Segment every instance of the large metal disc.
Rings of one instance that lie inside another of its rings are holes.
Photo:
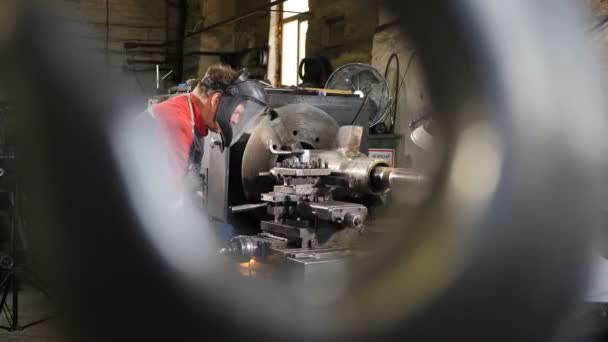
[[[326,113],[319,109],[305,104],[291,104],[276,109],[278,116],[274,121],[269,115],[263,115],[253,127],[243,155],[242,164],[242,180],[245,193],[248,201],[256,202],[260,200],[261,193],[271,191],[274,182],[259,176],[260,172],[268,172],[276,162],[276,156],[271,153],[268,147],[268,141],[272,141],[277,148],[297,148],[328,149],[333,148],[339,127],[336,121]],[[276,126],[279,119],[282,126]]]

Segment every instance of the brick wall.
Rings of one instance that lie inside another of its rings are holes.
[[[180,59],[173,43],[166,48],[142,48],[127,50],[124,46],[124,42],[155,43],[177,40],[181,33],[177,29],[171,5],[180,2],[176,0],[88,0],[58,0],[68,8],[64,15],[67,22],[78,27],[82,32],[81,39],[94,57],[111,68],[116,82],[128,85],[130,95],[143,97],[155,93],[155,61],[161,62],[165,70],[175,69]],[[307,43],[307,56],[326,55],[337,66],[350,62],[370,62],[374,30],[378,25],[376,0],[359,0],[355,7],[349,0],[336,0],[332,1],[310,0],[311,15]],[[220,56],[202,56],[196,54],[202,52],[234,52],[249,48],[268,45],[270,16],[266,11],[240,21],[222,26],[199,35],[192,36],[184,41],[183,77],[180,81],[193,77],[200,77],[209,65],[219,62]],[[186,0],[186,15],[185,32],[190,32],[246,12],[271,0]],[[255,54],[250,54],[237,61],[240,65],[249,66],[255,65]],[[343,20],[336,30],[331,21],[336,19]]]
[[[268,37],[270,25],[270,15],[266,12],[261,12],[238,21],[220,26],[200,34],[198,46],[190,45],[188,51],[197,51],[205,53],[234,53],[250,48],[268,45]],[[269,0],[200,0],[199,6],[201,15],[199,28],[206,27],[236,16],[247,13],[259,6],[269,2]],[[198,61],[198,76],[202,76],[209,66],[220,62],[220,56],[208,55],[194,57],[188,57],[190,61]],[[253,54],[243,56],[234,62],[241,66],[251,67]]]
[[[198,36],[194,36],[184,40],[184,72],[183,79],[196,78],[199,76],[199,67],[200,57],[195,55],[189,55],[189,54],[200,50],[200,41]],[[187,0],[186,13],[186,27],[185,32],[192,32],[201,27],[203,23],[202,19],[201,0]]]
[[[221,52],[230,52],[234,51],[234,23],[230,23],[204,32],[198,36],[199,44],[198,51],[206,53]],[[237,10],[236,4],[236,0],[200,0],[200,6],[202,17],[201,28],[210,26],[234,16]],[[199,58],[199,76],[202,76],[209,66],[220,62],[220,56],[214,55],[201,55]]]
[[[79,32],[80,39],[92,58],[96,60],[100,65],[108,68],[113,82],[119,82],[128,92],[127,96],[133,96],[141,99],[155,93],[155,61],[162,65],[163,73],[176,67],[175,46],[148,48],[126,49],[124,44],[128,42],[136,43],[157,44],[165,42],[177,36],[175,18],[171,18],[168,5],[176,1],[155,0],[61,0],[58,2],[66,9],[62,10],[63,19],[72,27],[75,32]]]
[[[183,41],[183,56],[179,53],[176,41],[180,40],[183,33],[178,28],[179,0],[55,0],[63,6],[62,15],[65,20],[76,32],[80,32],[80,38],[92,58],[96,60],[100,66],[108,67],[113,81],[128,89],[128,96],[146,97],[155,93],[155,62],[160,62],[163,74],[171,69],[177,70],[181,61],[183,73],[181,77],[173,79],[167,86],[191,78],[201,77],[208,66],[220,61],[220,56],[200,56],[198,52],[232,52],[268,44],[269,13],[259,13],[241,21],[225,25],[198,35],[193,35]],[[185,26],[183,31],[187,34],[239,14],[245,13],[267,1],[265,0],[185,0]],[[168,41],[171,43],[164,47],[141,47],[134,49],[126,49],[124,43],[160,44]],[[247,64],[252,56],[244,56],[238,63]]]
[[[235,40],[234,44],[236,52],[241,50],[259,47],[268,47],[270,30],[270,12],[261,12],[238,22],[235,26]],[[252,52],[242,55],[238,62],[240,66],[248,68],[251,73],[256,76],[266,78],[267,69],[259,67],[258,62],[257,52],[253,51]],[[239,13],[244,13],[254,8],[261,6],[270,2],[270,0],[252,0],[246,2],[246,5],[240,6],[241,10]]]
[[[355,4],[348,0],[325,1],[321,0],[310,0],[311,15],[307,43],[307,55],[312,56],[326,55],[337,66],[350,62],[371,62],[371,55],[374,31],[378,25],[378,6],[376,0],[362,0]],[[269,37],[270,13],[260,13],[240,21],[219,27],[192,38],[186,40],[186,55],[185,60],[187,75],[201,77],[207,67],[220,61],[220,56],[203,56],[191,55],[196,52],[233,52],[258,46],[267,46]],[[211,25],[234,16],[248,12],[252,9],[269,2],[271,0],[188,0],[189,7],[187,31]],[[344,25],[337,31],[329,22],[337,18],[344,18]],[[253,55],[247,55],[239,61],[241,65],[253,65]]]

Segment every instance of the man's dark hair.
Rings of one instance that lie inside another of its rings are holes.
[[[235,78],[236,74],[232,68],[225,65],[217,64],[209,67],[204,77],[202,78],[197,87],[197,91],[201,94],[205,96],[209,96],[214,92],[218,91],[223,93],[229,85],[231,85]]]

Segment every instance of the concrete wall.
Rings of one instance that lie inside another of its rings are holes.
[[[599,68],[604,80],[603,87],[608,88],[608,82],[604,81],[608,79],[608,24],[604,24],[603,26],[599,27],[592,31],[591,35],[594,46],[598,51],[599,55],[597,61]],[[608,0],[588,0],[591,5],[593,19],[598,24],[602,16],[608,16]]]
[[[323,56],[328,57],[333,67],[336,68],[346,63],[357,62],[370,63],[374,31],[378,25],[378,0],[361,0],[357,1],[345,0],[310,0],[309,4],[312,15],[309,21],[309,28],[307,36],[307,55],[311,57]]]
[[[411,142],[409,124],[417,116],[430,112],[432,105],[430,94],[426,86],[424,76],[416,49],[397,26],[390,26],[374,34],[371,65],[384,74],[389,58],[393,53],[397,54],[399,61],[399,75],[397,76],[394,61],[390,66],[387,79],[391,93],[395,94],[395,77],[399,78],[399,90],[396,97],[397,108],[394,132],[401,135],[398,151],[400,155],[396,159],[399,166],[413,165],[414,167],[421,166],[417,163],[423,160],[424,152]],[[378,19],[379,26],[393,22],[396,18],[380,4]]]
[[[411,162],[415,168],[423,167],[428,163],[429,155],[413,144],[410,138],[409,122],[419,115],[432,112],[432,99],[426,84],[419,57],[416,54],[416,49],[402,32],[394,25],[374,34],[371,64],[383,74],[389,57],[393,53],[397,53],[400,63],[400,77],[403,81],[398,94],[398,102],[395,131],[402,136],[399,149],[400,155],[399,162],[403,166]],[[602,53],[600,57],[601,70],[608,80],[608,24],[603,29],[593,34],[594,39]],[[588,15],[599,17],[608,15],[608,0],[583,0],[589,7]],[[388,9],[387,11],[380,0],[378,11],[378,25],[383,25],[392,22],[396,19]],[[394,86],[393,79],[389,79],[389,88]],[[393,74],[393,70],[389,70],[389,74]]]
[[[608,0],[584,0],[588,6],[589,6],[592,11],[594,15],[600,16],[604,16],[608,15]]]

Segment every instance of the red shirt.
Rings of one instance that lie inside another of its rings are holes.
[[[175,172],[181,177],[185,177],[187,170],[190,151],[193,141],[193,136],[190,109],[186,95],[182,96],[177,96],[156,105],[152,107],[152,111],[156,119],[162,126],[169,140],[171,157],[175,164]],[[207,128],[202,119],[200,109],[196,100],[192,94],[187,94],[191,97],[194,114],[195,126],[200,136],[207,136]]]

